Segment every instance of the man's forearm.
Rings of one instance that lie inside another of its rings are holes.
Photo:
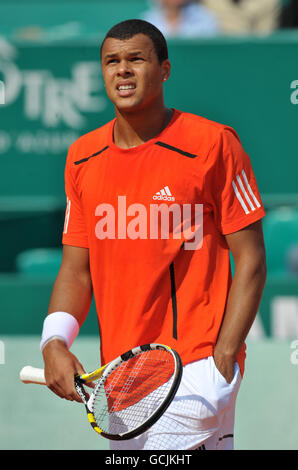
[[[74,316],[78,322],[80,326],[83,324],[89,311],[92,299],[92,285],[90,275],[86,273],[78,275],[70,270],[61,268],[54,284],[48,310],[48,314],[58,311],[64,311]]]
[[[53,288],[48,310],[48,314],[43,327],[41,346],[45,367],[45,374],[47,385],[50,389],[60,397],[81,402],[80,398],[75,390],[73,378],[76,373],[80,374],[84,372],[84,368],[77,358],[71,353],[69,349],[75,337],[78,333],[79,328],[84,322],[89,311],[92,298],[92,285],[88,260],[88,251],[80,248],[70,247],[66,246],[64,249],[64,258],[55,282]]]
[[[260,303],[266,279],[266,269],[264,260],[261,258],[255,261],[242,259],[236,267],[229,295],[224,318],[218,338],[216,346],[217,351],[224,355],[232,357],[236,357],[248,334],[257,313]]]

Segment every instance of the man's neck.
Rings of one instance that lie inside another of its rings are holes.
[[[114,142],[118,147],[127,149],[135,147],[144,143],[158,135],[169,123],[173,114],[172,110],[165,107],[157,110],[152,109],[145,111],[143,110],[138,113],[123,113],[116,109],[116,120],[114,128]]]

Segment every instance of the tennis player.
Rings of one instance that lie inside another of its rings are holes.
[[[136,345],[153,342],[168,344],[180,354],[184,366],[182,382],[176,397],[162,418],[140,437],[112,445],[112,449],[233,449],[235,402],[244,371],[245,355],[245,341],[258,309],[266,277],[266,264],[261,220],[265,214],[250,160],[243,148],[236,132],[231,127],[208,120],[202,117],[165,106],[163,87],[170,76],[171,69],[166,42],[159,30],[149,23],[139,20],[128,20],[114,26],[107,34],[101,46],[101,63],[106,92],[115,108],[115,119],[81,137],[71,145],[66,162],[65,177],[67,204],[63,237],[63,259],[53,290],[42,333],[41,348],[44,357],[46,382],[49,388],[61,398],[80,401],[73,384],[74,373],[84,373],[83,367],[69,349],[88,313],[93,293],[96,301],[100,333],[101,360],[103,365]],[[231,276],[230,251],[235,261],[235,274]],[[187,73],[184,83],[177,84],[177,88],[187,86]]]

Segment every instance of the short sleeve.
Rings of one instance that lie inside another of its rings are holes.
[[[74,177],[72,166],[71,150],[69,150],[65,168],[65,183],[66,203],[66,207],[62,241],[63,244],[68,245],[88,248],[88,237],[86,229],[86,225],[82,207],[80,198],[79,197]]]
[[[264,217],[265,211],[261,199],[256,180],[249,157],[243,148],[237,133],[231,128],[224,128],[219,137],[217,142],[213,148],[211,157],[213,162],[206,177],[205,185],[207,189],[208,198],[213,210],[215,221],[221,233],[224,235],[235,232],[251,224]]]

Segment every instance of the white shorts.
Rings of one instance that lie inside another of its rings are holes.
[[[234,420],[236,399],[241,381],[240,367],[235,362],[234,376],[230,385],[216,368],[213,356],[211,356],[184,366],[182,379],[176,395],[170,406],[162,416],[148,431],[133,439],[122,441],[110,441],[110,450],[232,450],[234,446]]]

